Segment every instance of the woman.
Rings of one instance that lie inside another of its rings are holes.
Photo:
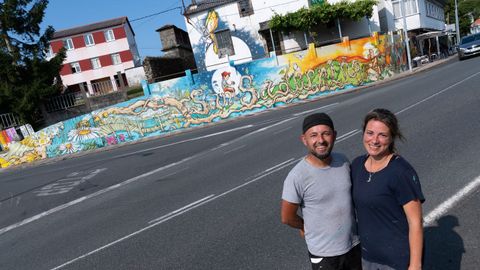
[[[395,139],[403,139],[395,114],[385,109],[375,109],[366,115],[363,125],[363,144],[368,154],[357,157],[351,165],[353,198],[357,214],[360,239],[362,247],[362,258],[363,270],[417,270],[421,268],[423,241],[422,209],[421,204],[424,200],[417,174],[410,164],[395,152]]]

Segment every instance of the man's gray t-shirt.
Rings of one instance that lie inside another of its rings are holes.
[[[289,202],[299,204],[304,219],[305,239],[309,250],[311,254],[322,257],[328,257],[341,255],[346,253],[353,247],[359,243],[355,221],[353,204],[351,196],[351,186],[349,160],[343,155],[338,153],[332,153],[332,161],[330,165],[324,168],[317,168],[310,164],[303,158],[289,173],[284,183],[282,199]]]

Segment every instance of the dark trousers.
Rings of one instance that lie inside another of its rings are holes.
[[[360,244],[358,244],[348,252],[342,255],[330,257],[320,257],[309,253],[310,258],[312,267],[312,270],[362,270],[361,251]]]

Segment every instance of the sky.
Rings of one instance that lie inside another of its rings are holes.
[[[159,34],[155,30],[167,24],[172,24],[184,30],[186,29],[184,18],[181,14],[181,9],[176,7],[182,7],[182,0],[87,0],[50,0],[43,19],[42,28],[44,29],[49,25],[53,26],[55,30],[61,30],[119,17],[127,16],[135,33],[135,37],[139,52],[142,59],[147,56],[159,56],[163,54],[161,51],[162,47]],[[185,5],[187,6],[192,2],[189,0],[184,0]],[[155,15],[154,14],[169,10],[174,9],[161,14]],[[146,18],[135,21],[135,19],[151,16]]]

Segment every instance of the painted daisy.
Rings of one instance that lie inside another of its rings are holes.
[[[78,142],[81,141],[98,138],[101,137],[100,130],[99,128],[90,127],[90,123],[87,121],[81,121],[75,126],[78,128],[70,130],[68,134],[69,140],[70,141]]]
[[[60,154],[69,154],[74,153],[79,151],[81,147],[76,143],[74,142],[67,142],[63,144],[62,143],[59,147],[59,151],[62,153]]]

